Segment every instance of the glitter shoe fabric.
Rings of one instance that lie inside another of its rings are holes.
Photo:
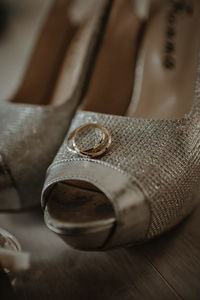
[[[146,230],[145,239],[149,239],[159,235],[173,227],[178,223],[193,209],[197,199],[200,174],[200,137],[199,133],[200,127],[200,82],[199,69],[194,99],[194,103],[190,113],[181,119],[171,120],[158,120],[140,119],[95,113],[78,110],[74,118],[69,133],[81,125],[89,123],[97,123],[106,127],[110,132],[112,139],[112,143],[110,149],[106,154],[99,158],[93,159],[83,157],[70,151],[67,147],[66,140],[64,142],[48,171],[46,181],[43,192],[43,206],[48,199],[48,189],[53,186],[56,182],[63,181],[70,178],[70,174],[67,170],[75,161],[77,166],[75,169],[77,174],[71,173],[71,179],[80,179],[79,172],[83,168],[87,168],[87,162],[92,162],[92,166],[99,165],[104,166],[104,176],[106,179],[107,173],[107,167],[116,170],[120,173],[126,174],[130,181],[138,186],[142,192],[148,204],[150,216],[146,214],[149,224]],[[98,175],[93,172],[94,179],[90,183],[94,183]],[[130,199],[130,206],[135,200],[132,193],[132,200]],[[84,139],[86,149],[89,142]],[[140,236],[137,241],[143,240],[144,236]],[[85,173],[85,180],[87,180],[87,170]],[[131,217],[135,218],[134,210]],[[129,240],[129,242],[136,242],[136,240]],[[116,226],[121,226],[120,221]],[[102,189],[104,193],[106,189]]]
[[[1,157],[0,180],[0,209],[17,209],[29,207],[39,203],[41,189],[46,169],[53,158],[63,139],[68,127],[73,110],[76,104],[76,99],[71,99],[65,106],[53,107],[43,107],[27,105],[20,105],[8,103],[0,103],[0,149]]]

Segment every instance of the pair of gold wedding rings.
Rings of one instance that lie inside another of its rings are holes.
[[[69,150],[82,156],[93,158],[101,156],[107,152],[111,144],[111,136],[107,128],[100,124],[94,123],[89,123],[79,126],[78,128],[71,132],[67,139],[67,145]],[[102,134],[101,140],[95,145],[92,147],[88,149],[82,149],[77,145],[78,137],[80,133],[92,128],[96,128],[100,130]],[[70,140],[72,145],[71,147],[70,145]]]

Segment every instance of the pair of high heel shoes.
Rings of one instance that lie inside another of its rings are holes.
[[[40,48],[36,52],[36,65],[32,57],[31,83],[36,80],[40,87],[30,85],[26,79],[11,103],[1,102],[1,186],[2,184],[0,206],[5,209],[9,207],[15,209],[22,207],[29,207],[38,199],[45,171],[51,160],[55,157],[48,169],[42,193],[42,205],[47,226],[62,237],[68,244],[76,248],[88,250],[104,249],[147,241],[169,230],[183,219],[194,207],[197,201],[200,171],[200,137],[199,133],[200,105],[199,91],[200,83],[199,57],[200,41],[199,36],[200,4],[198,0],[146,1],[115,0],[96,2],[91,15],[79,20],[79,25],[63,28],[62,18],[57,18],[58,25],[56,30],[61,30],[61,35],[55,37],[60,47],[48,48],[47,63],[40,67],[43,62],[39,56]],[[56,1],[54,5],[61,5],[66,5],[66,1]],[[51,105],[44,106],[46,99],[51,99]],[[33,98],[34,103],[25,103]],[[44,47],[44,40],[39,46]],[[42,39],[46,38],[44,30]]]

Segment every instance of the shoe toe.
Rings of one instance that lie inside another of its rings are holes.
[[[150,216],[149,207],[143,193],[136,183],[132,183],[126,175],[121,173],[110,166],[103,165],[94,161],[70,161],[53,165],[49,168],[46,183],[43,192],[42,200],[45,211],[45,222],[50,229],[59,234],[69,244],[74,247],[84,250],[91,250],[111,248],[131,242],[135,243],[144,239],[147,232]]]

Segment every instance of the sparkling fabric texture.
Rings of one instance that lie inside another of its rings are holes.
[[[112,138],[112,143],[110,149],[107,154],[91,161],[113,167],[121,172],[126,173],[133,182],[137,182],[150,205],[151,218],[146,238],[149,239],[158,235],[168,230],[182,220],[193,208],[197,198],[200,173],[200,95],[199,74],[197,79],[193,107],[188,115],[181,119],[171,120],[156,120],[140,119],[88,112],[79,110],[74,117],[69,133],[81,125],[89,123],[96,123],[101,124],[109,130]],[[51,169],[53,166],[64,162],[67,169],[67,162],[76,160],[80,162],[81,169],[81,161],[91,160],[87,158],[82,158],[77,154],[71,153],[67,148],[65,140],[62,146],[49,170],[46,183],[47,184],[50,177],[53,182],[51,175]],[[93,140],[94,136],[90,138]]]
[[[71,99],[65,106],[53,107],[44,107],[29,105],[21,105],[1,102],[0,107],[0,151],[2,160],[1,164],[0,181],[0,187],[1,191],[0,200],[0,209],[19,209],[22,207],[30,207],[39,204],[39,200],[46,169],[56,153],[68,128],[71,117],[76,103],[75,99]]]

